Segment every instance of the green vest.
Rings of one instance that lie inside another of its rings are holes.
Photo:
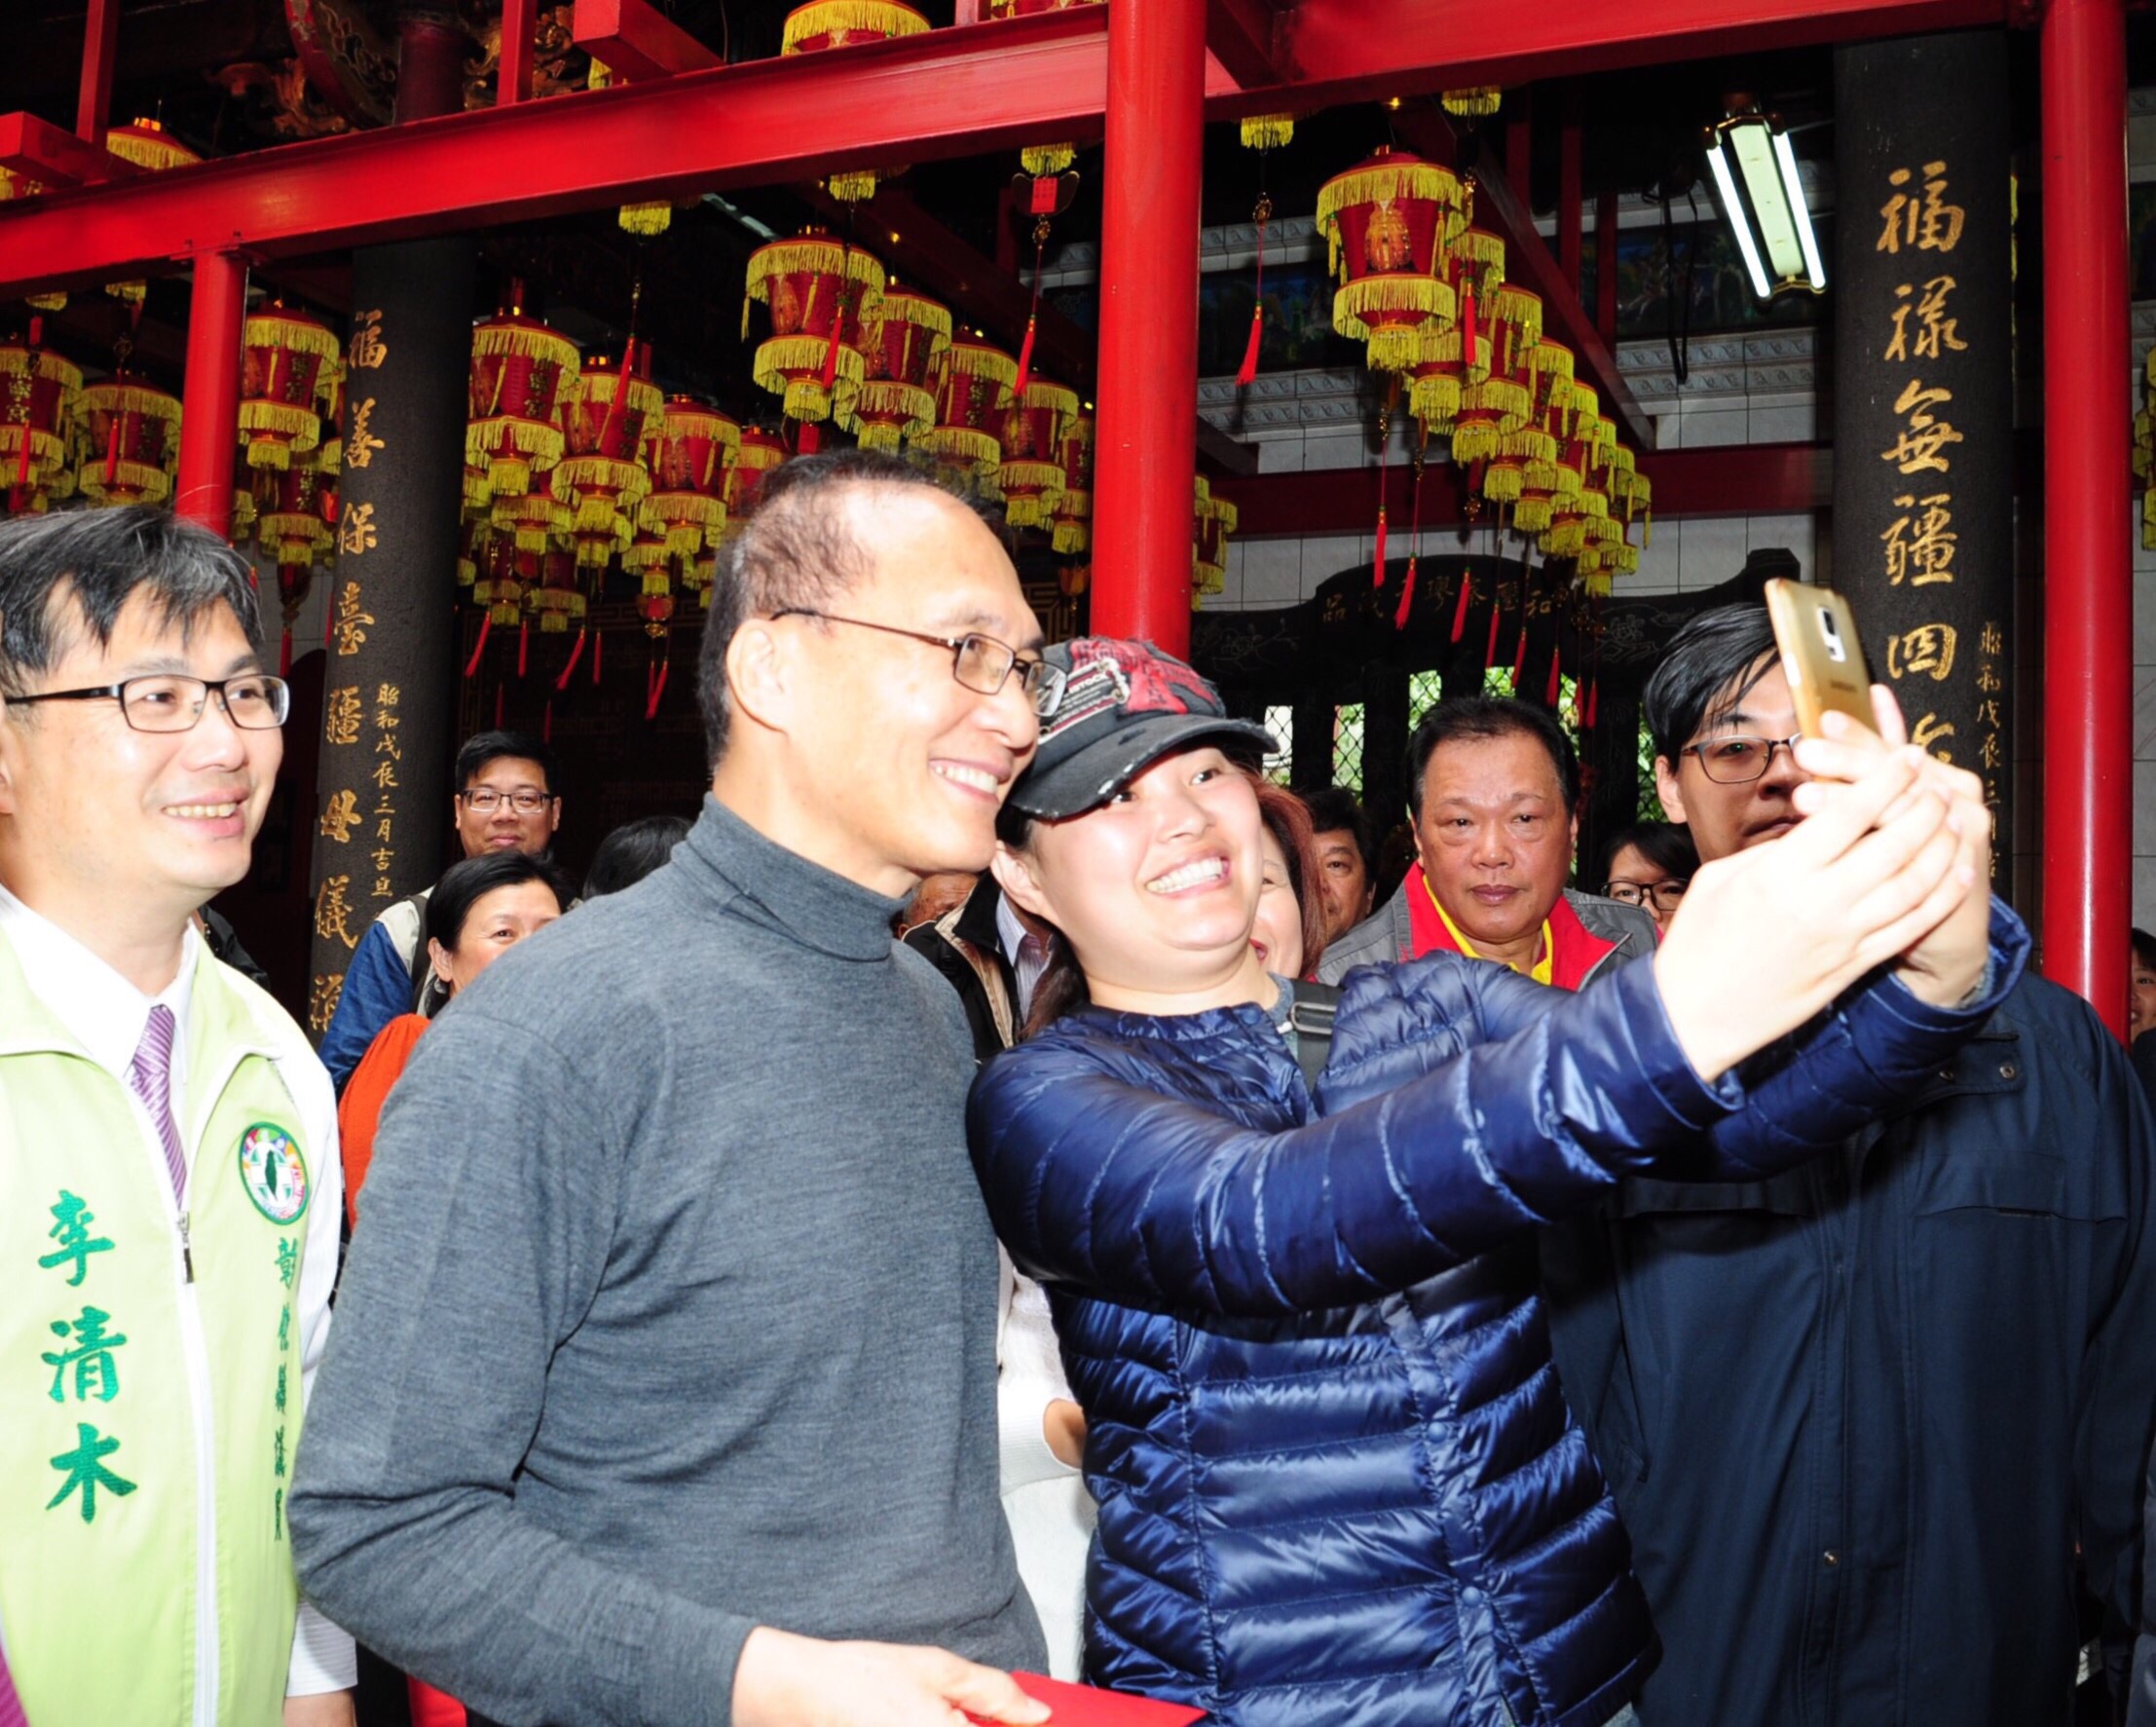
[[[327,1149],[301,1144],[303,1120],[273,1058],[293,1056],[296,1032],[204,951],[196,971],[187,1025],[185,1247],[163,1150],[121,1083],[93,1063],[28,989],[11,947],[0,937],[0,1261],[8,1293],[0,1333],[0,1635],[31,1722],[267,1727],[280,1719],[298,1597],[283,1507],[301,1418],[301,1335],[297,1300],[311,1191]]]

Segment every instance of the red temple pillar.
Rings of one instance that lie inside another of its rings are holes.
[[[174,511],[229,539],[231,534],[246,275],[244,260],[232,252],[202,254],[195,262],[183,393],[183,409]]]
[[[1206,6],[1199,0],[1145,0],[1109,8],[1095,488],[1092,627],[1098,634],[1149,638],[1171,654],[1188,655],[1191,591]]]
[[[2042,962],[2047,976],[2084,995],[2113,1032],[2123,1033],[2131,912],[2132,731],[2131,655],[2133,642],[2129,431],[2132,416],[2127,289],[2126,80],[2123,0],[2050,0],[2041,32],[2046,497],[2045,501]]]

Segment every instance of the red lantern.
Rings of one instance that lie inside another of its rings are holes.
[[[84,388],[76,403],[76,420],[85,434],[89,453],[77,471],[82,493],[98,505],[159,504],[170,497],[177,453],[181,403],[177,398],[122,370],[106,381]]]
[[[770,311],[771,334],[756,351],[752,374],[759,387],[783,396],[786,415],[804,423],[824,421],[836,405],[846,411],[867,371],[862,347],[864,319],[873,317],[884,287],[884,269],[873,255],[814,230],[797,239],[770,243],[750,255],[746,300],[765,302]],[[748,301],[743,307],[743,338],[748,337]]]
[[[531,492],[536,477],[559,463],[566,447],[559,420],[564,395],[576,387],[581,360],[576,345],[535,318],[511,310],[480,322],[473,329],[465,455],[466,465],[484,469],[490,495]]]
[[[1075,392],[1037,377],[1018,395],[1004,417],[997,483],[1005,498],[1006,520],[1015,528],[1050,526],[1065,483],[1061,428],[1077,415],[1079,402]]]
[[[645,533],[660,535],[670,557],[691,558],[707,542],[715,544],[726,519],[725,477],[742,435],[737,422],[689,396],[678,394],[667,399],[658,428],[651,440],[653,491],[641,506],[637,521]]]
[[[1095,421],[1091,414],[1076,414],[1065,419],[1061,440],[1061,462],[1064,477],[1064,488],[1053,511],[1053,549],[1059,554],[1083,553],[1090,545],[1091,496]]]
[[[600,568],[632,540],[636,510],[650,490],[650,475],[643,459],[645,429],[663,415],[664,395],[636,368],[625,379],[604,355],[585,359],[577,381],[560,407],[567,453],[550,473],[550,487],[555,501],[572,510],[569,532],[576,544],[578,566]]]
[[[937,379],[935,425],[916,434],[912,443],[957,471],[991,480],[1001,461],[1001,433],[1017,377],[1017,363],[1014,357],[976,339],[957,339],[943,356]]]
[[[47,489],[67,465],[67,425],[83,386],[81,371],[60,356],[41,347],[41,320],[33,319],[29,342],[11,341],[0,347],[0,489],[20,492],[25,503],[29,493]]]
[[[789,453],[778,434],[763,428],[743,428],[733,466],[726,470],[725,498],[728,514],[721,538],[730,537],[753,509],[764,475],[787,460]]]
[[[1318,198],[1318,225],[1328,241],[1329,271],[1340,279],[1333,305],[1334,328],[1341,334],[1365,341],[1368,365],[1379,370],[1402,371],[1420,358],[1425,336],[1453,323],[1457,300],[1440,262],[1444,249],[1465,225],[1462,185],[1452,170],[1405,153],[1382,149],[1364,162],[1325,183]]]
[[[1542,451],[1543,432],[1529,426],[1537,398],[1531,363],[1541,334],[1542,303],[1538,295],[1506,284],[1500,287],[1488,305],[1489,321],[1480,333],[1488,348],[1486,375],[1466,387],[1451,437],[1452,460],[1459,465],[1491,464],[1484,476],[1484,493],[1494,501],[1512,502],[1520,496],[1528,454]]]
[[[325,363],[334,365],[341,349],[337,334],[317,319],[275,302],[244,319],[242,333],[242,380],[238,421],[249,468],[285,470],[295,458],[316,451],[321,436],[321,417],[317,409],[318,382]]]
[[[887,286],[865,319],[863,331],[864,378],[850,407],[840,404],[838,423],[854,433],[863,448],[895,450],[933,424],[937,400],[931,386],[939,358],[950,345],[952,325],[950,311],[934,300],[910,290]]]

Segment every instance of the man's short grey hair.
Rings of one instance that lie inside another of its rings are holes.
[[[260,642],[260,614],[250,563],[216,534],[156,507],[133,506],[108,508],[84,508],[0,520],[0,696],[28,695],[34,682],[76,646],[83,629],[99,648],[108,647],[121,614],[138,589],[147,593],[159,623],[179,628],[184,642],[218,606],[229,610],[251,644]]]
[[[921,490],[941,496],[975,513],[1008,545],[1006,527],[978,503],[951,491],[931,469],[891,455],[858,448],[791,459],[765,476],[747,520],[719,553],[699,659],[698,700],[706,734],[708,762],[716,765],[726,747],[730,717],[725,661],[733,637],[744,622],[795,608],[821,610],[856,586],[873,572],[871,547],[862,544],[841,505],[848,489]]]

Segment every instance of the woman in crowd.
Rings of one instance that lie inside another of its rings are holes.
[[[561,916],[569,898],[568,882],[553,863],[512,850],[497,851],[459,861],[448,870],[427,899],[426,927],[434,978],[443,994],[429,999],[428,1010],[395,1017],[375,1038],[348,1082],[339,1107],[339,1133],[344,1164],[348,1214],[355,1222],[357,1197],[368,1171],[376,1129],[383,1105],[435,1013],[506,950]]]
[[[691,829],[690,820],[679,815],[653,815],[616,826],[599,843],[580,898],[587,901],[630,887],[668,861],[674,849]]]
[[[1642,822],[1622,830],[1612,839],[1605,849],[1602,891],[1607,897],[1647,910],[1659,931],[1664,933],[1686,889],[1700,864],[1688,829],[1680,823]]]
[[[1313,977],[1325,943],[1324,906],[1317,888],[1319,869],[1314,830],[1307,806],[1296,794],[1261,777],[1252,776],[1262,826],[1263,860],[1260,894],[1250,941],[1265,968],[1274,975],[1294,978]]]
[[[2127,1035],[2130,1045],[2145,1032],[2156,1030],[2156,937],[2137,927],[2131,933],[2128,1020]]]
[[[1799,793],[1811,817],[1785,840],[1699,872],[1685,919],[1654,957],[1575,996],[1451,955],[1361,972],[1344,998],[1315,1099],[1287,1039],[1282,993],[1250,944],[1263,852],[1257,798],[1233,758],[1265,746],[1192,672],[1143,644],[1090,640],[1049,650],[1069,684],[1008,805],[994,872],[1006,894],[1059,931],[1076,968],[1042,991],[1071,1010],[983,1071],[968,1112],[973,1152],[996,1225],[1021,1268],[1046,1283],[1086,1424],[1085,1465],[1100,1513],[1088,1577],[1087,1673],[1094,1681],[1203,1707],[1225,1727],[1598,1726],[1623,1713],[1654,1642],[1614,1506],[1557,1390],[1538,1296],[1531,1230],[1637,1172],[1756,1179],[1842,1139],[1971,1036],[2022,966],[2026,932],[1982,900],[1988,826],[1972,777],[1873,743],[1805,744],[1806,767],[1843,780]],[[1960,1009],[1936,1008],[1877,969],[1922,939],[1923,983]]]

